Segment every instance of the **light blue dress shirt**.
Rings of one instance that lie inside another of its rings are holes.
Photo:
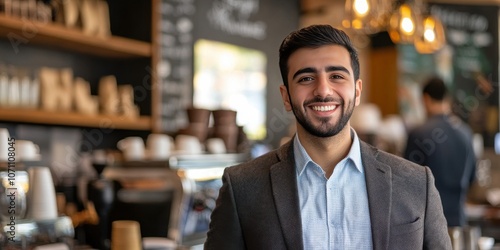
[[[372,236],[364,169],[362,164],[359,139],[353,129],[353,142],[347,156],[336,165],[332,174],[328,180],[322,168],[313,161],[302,146],[297,136],[294,137],[294,151],[296,166],[296,171],[302,222],[304,249],[309,250],[330,250],[334,249],[343,250],[364,250],[372,249]]]

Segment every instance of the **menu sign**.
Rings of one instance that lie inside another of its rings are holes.
[[[259,11],[259,0],[232,1],[228,0],[216,0],[211,3],[212,4],[207,14],[207,18],[212,28],[217,29],[229,34],[259,40],[264,40],[266,37],[266,30],[267,26],[265,22],[254,17]]]
[[[160,61],[158,67],[158,72],[162,103],[161,109],[162,125],[162,131],[167,132],[175,132],[186,122],[185,107],[191,104],[192,86],[193,43],[193,18],[196,12],[195,0],[161,0],[161,16],[159,41],[161,54]]]

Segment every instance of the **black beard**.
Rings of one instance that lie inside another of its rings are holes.
[[[351,117],[354,109],[354,105],[356,100],[356,96],[355,95],[353,102],[347,104],[349,105],[346,110],[342,110],[340,119],[333,127],[329,126],[329,121],[332,119],[328,117],[320,119],[321,125],[316,127],[308,120],[306,118],[303,112],[301,112],[302,109],[292,103],[290,97],[290,102],[292,105],[292,110],[295,116],[298,123],[307,131],[314,136],[323,138],[335,136],[344,128]],[[322,99],[318,97],[313,100],[307,102],[303,105],[305,106],[309,103],[314,102],[329,102],[333,101],[333,98],[328,98]],[[344,107],[345,103],[342,99],[340,106]]]

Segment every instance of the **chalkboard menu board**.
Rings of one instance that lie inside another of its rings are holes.
[[[267,132],[267,139],[279,141],[281,134],[285,134],[289,131],[287,126],[293,119],[284,118],[284,113],[279,91],[279,86],[282,82],[278,65],[278,48],[283,38],[290,32],[298,28],[300,11],[299,0],[183,0],[162,0],[161,14],[162,18],[160,42],[162,51],[159,69],[160,83],[162,90],[162,129],[167,132],[175,132],[186,123],[185,107],[193,104],[194,45],[201,40],[220,42],[263,53],[267,57],[265,72],[267,83],[267,90],[265,94],[267,123],[273,123],[272,130]]]
[[[178,128],[185,118],[184,108],[191,103],[192,72],[193,30],[194,22],[193,20],[196,14],[195,0],[185,0],[181,1],[173,0],[162,0],[160,8],[161,10],[161,22],[159,26],[160,51],[161,55],[158,67],[158,72],[162,103],[161,108],[162,130],[166,132],[175,132]]]

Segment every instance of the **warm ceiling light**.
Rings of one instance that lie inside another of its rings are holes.
[[[369,4],[367,0],[354,0],[353,4],[354,8],[353,9],[355,14],[360,17],[363,17],[367,15],[369,10],[371,6]]]
[[[403,17],[401,21],[401,30],[404,34],[409,35],[410,35],[414,34],[415,28],[415,26],[412,19],[409,17]]]
[[[361,31],[366,34],[374,33],[379,32],[382,26],[378,20],[380,15],[380,11],[379,10],[380,6],[379,2],[388,0],[346,0],[345,5],[345,16],[341,24],[346,28],[351,29],[355,31]]]
[[[389,23],[389,33],[391,40],[395,43],[411,43],[415,40],[415,35],[419,33],[418,18],[418,14],[407,4],[402,4],[397,10],[391,17]]]
[[[444,46],[445,42],[444,28],[438,18],[430,16],[425,17],[422,23],[422,15],[426,11],[426,7],[421,0],[345,0],[345,15],[342,21],[343,27],[351,30],[355,34],[364,36],[387,30],[393,43],[414,44],[418,52],[423,53],[431,53]]]
[[[427,41],[431,42],[435,41],[436,37],[436,35],[434,31],[432,30],[424,30],[424,32],[423,36],[425,41]]]
[[[417,36],[414,44],[417,51],[424,54],[432,53],[444,46],[445,42],[445,38],[444,29],[440,21],[436,18],[432,16],[426,16],[423,21],[423,28],[422,33]]]

